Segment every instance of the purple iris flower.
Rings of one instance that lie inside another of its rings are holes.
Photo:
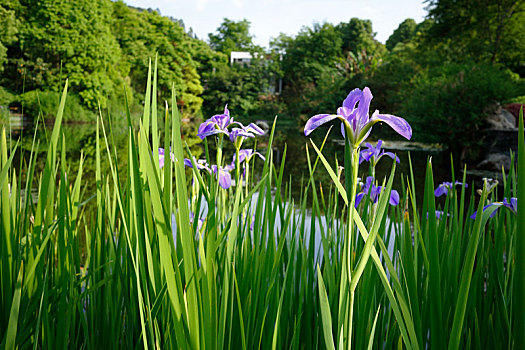
[[[360,164],[364,161],[370,162],[371,160],[374,165],[379,161],[382,156],[387,156],[393,159],[398,163],[400,162],[399,158],[391,152],[386,152],[383,150],[381,150],[382,146],[382,140],[378,140],[376,146],[372,146],[370,143],[366,143],[366,149],[361,150],[359,157],[359,162]]]
[[[216,165],[212,165],[211,167],[214,174],[216,174],[219,182],[219,185],[224,189],[228,189],[231,185],[232,181],[230,172],[232,167],[228,166],[224,167],[219,167],[219,169]]]
[[[239,151],[239,162],[241,163],[246,160],[247,161],[249,161],[252,157],[256,155],[260,157],[263,160],[265,160],[265,157],[260,153],[251,149],[242,149],[240,150]],[[235,164],[236,156],[234,153],[232,163]]]
[[[366,182],[363,187],[361,192],[356,195],[355,205],[356,209],[366,194],[369,195],[373,203],[377,202],[380,194],[384,188],[381,186],[377,186],[373,183],[375,179],[371,176],[368,176]],[[391,190],[389,202],[391,205],[396,206],[399,204],[400,198],[399,193],[395,190]]]
[[[435,210],[435,215],[438,220],[442,218],[444,215],[444,211]],[[429,214],[428,211],[426,215],[427,219],[429,218]],[[446,217],[451,216],[449,215],[451,214],[447,213]]]
[[[238,137],[248,137],[252,138],[258,135],[259,136],[264,135],[264,132],[260,127],[253,123],[251,123],[247,126],[243,126],[242,124],[238,123],[241,127],[236,127],[232,129],[229,135],[232,142],[236,141]]]
[[[202,123],[199,127],[197,134],[202,140],[208,136],[209,136],[221,133],[225,134],[229,136],[230,134],[228,130],[228,126],[235,124],[240,124],[233,120],[226,105],[224,109],[224,113],[212,116],[211,118]]]
[[[159,154],[159,167],[162,168],[164,167],[165,161],[165,151],[163,148],[159,148],[158,150]],[[174,153],[170,152],[170,158],[172,162],[176,159],[175,158]]]
[[[217,165],[212,165],[210,170],[205,160],[200,159],[196,161],[196,165],[198,170],[202,170],[203,169],[207,171],[217,175],[217,178],[221,187],[225,189],[229,188],[231,185],[231,176],[230,172],[235,168],[233,164],[227,165],[223,167],[219,167],[219,169],[217,172]],[[192,164],[190,159],[185,158],[184,162],[185,166],[193,168]]]
[[[494,217],[498,209],[503,206],[508,208],[509,209],[515,214],[517,214],[517,199],[516,197],[512,197],[509,202],[505,197],[503,201],[504,202],[495,202],[490,204],[483,207],[483,212],[488,208],[492,206],[496,206],[498,208],[491,213],[490,218]],[[477,212],[475,212],[471,217],[471,219],[475,219],[477,214]]]
[[[438,186],[434,191],[435,197],[439,197],[443,195],[447,195],[448,194],[448,190],[452,189],[454,186],[459,185],[465,186],[467,189],[468,185],[469,184],[456,181],[455,183],[449,182],[444,182],[439,185]]]
[[[386,123],[402,136],[408,139],[412,137],[412,130],[409,124],[403,118],[387,114],[381,114],[376,110],[369,118],[369,109],[370,103],[373,97],[369,88],[365,87],[362,91],[358,88],[351,91],[343,102],[342,107],[338,107],[337,114],[319,114],[312,117],[308,120],[305,126],[305,136],[308,136],[314,129],[336,118],[342,120],[341,131],[344,137],[347,130],[351,133],[348,136],[352,144],[357,147],[367,138],[371,131],[372,126],[376,123],[382,121]]]
[[[208,165],[205,160],[202,159],[196,160],[195,157],[193,158],[196,164],[197,169],[200,170],[204,169],[210,172]],[[191,160],[187,158],[185,158],[184,161],[184,165],[188,167],[193,168],[193,166]]]
[[[205,219],[203,218],[199,218],[198,220],[197,227],[197,231],[200,231],[203,226]],[[194,220],[194,215],[191,211],[190,213],[190,223],[193,224]]]

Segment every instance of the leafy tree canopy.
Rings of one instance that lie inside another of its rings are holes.
[[[239,21],[235,21],[224,18],[223,22],[217,29],[217,34],[209,34],[209,42],[211,47],[215,50],[223,53],[229,56],[232,51],[253,51],[255,47],[252,41],[253,37],[250,33],[250,22],[246,19]]]
[[[479,62],[489,62],[494,63],[499,62],[525,74],[525,63],[523,58],[525,51],[525,0],[481,0],[477,1],[461,0],[428,0],[429,17],[435,21],[431,34],[434,43],[447,42],[449,47],[449,58],[452,57],[456,60],[468,57]]]
[[[416,31],[416,27],[417,25],[414,19],[409,18],[409,19],[404,20],[387,40],[385,45],[388,50],[392,50],[396,45],[398,43],[403,43],[407,42],[412,39]]]

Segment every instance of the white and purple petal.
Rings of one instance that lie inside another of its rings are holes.
[[[159,168],[163,168],[164,166],[165,161],[164,160],[164,150],[163,148],[159,148]]]
[[[254,135],[258,135],[260,136],[264,135],[265,132],[257,125],[253,123],[250,123],[249,125],[245,127],[245,130],[254,134]]]
[[[304,129],[305,136],[307,136],[314,130],[321,125],[326,123],[339,117],[337,116],[339,115],[323,114],[319,114],[310,118],[307,122]]]
[[[386,123],[399,134],[409,140],[410,140],[412,135],[412,131],[411,127],[405,119],[393,115],[387,114],[374,114],[374,115],[371,119],[371,121],[378,120]]]
[[[361,202],[365,195],[365,193],[363,192],[361,192],[356,195],[355,204],[356,209]]]
[[[396,206],[399,204],[400,198],[399,194],[397,190],[391,190],[389,203],[394,206]]]
[[[218,172],[218,177],[219,185],[224,189],[228,189],[231,185],[231,176],[230,172],[226,171],[225,169],[221,168]]]
[[[439,197],[448,193],[448,187],[443,184],[441,184],[434,190],[435,197]]]
[[[368,87],[365,87],[362,92],[362,93],[357,109],[356,118],[357,122],[361,125],[365,125],[369,120],[369,111],[370,103],[373,97],[372,93]]]
[[[400,163],[400,161],[398,157],[394,154],[391,152],[385,152],[383,151],[380,156],[380,157],[384,156],[384,155],[389,157],[393,159],[398,163]]]
[[[361,98],[363,92],[359,88],[355,88],[349,93],[343,102],[342,106],[352,111],[357,103]]]

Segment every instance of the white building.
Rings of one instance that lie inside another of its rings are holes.
[[[244,51],[231,51],[230,56],[230,65],[236,64],[249,65],[251,61],[254,56],[259,57],[259,53],[255,52],[253,57],[250,52]],[[268,88],[267,87],[268,92],[273,94],[282,92],[282,80],[280,77],[277,81],[274,79],[270,79],[270,84]],[[279,58],[282,60],[282,54]]]
[[[230,55],[230,64],[236,63],[249,64],[250,64],[250,62],[253,57],[251,53],[246,51],[232,51]],[[257,53],[254,54],[257,55]]]

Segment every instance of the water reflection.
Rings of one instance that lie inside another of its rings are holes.
[[[432,157],[435,184],[451,180],[451,170],[455,171],[456,177],[462,177],[461,168],[452,169],[450,155],[437,146],[403,141],[384,141],[384,148],[396,154],[401,161],[397,165],[394,186],[398,191],[402,191],[402,184],[409,180],[410,172],[408,156],[410,151],[417,193],[422,193],[427,159]],[[276,168],[280,167],[284,155],[286,159],[284,167],[285,183],[291,179],[290,185],[293,199],[298,200],[307,183],[309,176],[306,154],[306,145],[310,143],[310,137],[305,137],[301,125],[293,121],[279,120],[274,137],[273,155]],[[78,124],[63,124],[62,130],[65,140],[68,173],[76,177],[81,153],[84,157],[83,174],[85,199],[96,193],[95,182],[96,123],[80,123]],[[16,170],[22,162],[28,163],[31,150],[33,146],[33,137],[35,138],[36,174],[43,170],[47,145],[53,125],[39,125],[35,131],[35,125],[26,118],[18,123],[4,123],[5,128],[11,131],[11,140],[20,140],[20,150],[15,159]],[[111,130],[106,122],[105,127],[110,144],[114,145],[119,170],[123,175],[127,165],[127,141],[128,129],[124,117],[112,121]],[[344,143],[339,132],[332,130],[323,150],[324,155],[334,168],[336,158],[339,165],[343,165]],[[188,143],[193,154],[197,157],[201,156],[204,146],[196,136],[196,126],[186,122],[183,126],[184,141]],[[380,181],[391,172],[392,160],[384,157],[379,163],[376,169],[376,178]],[[320,162],[314,174],[315,181],[326,187],[331,186],[332,180]],[[255,147],[263,154],[267,153],[268,135],[257,140],[247,139],[242,147]],[[109,169],[103,136],[101,131],[101,160],[103,169]],[[322,144],[324,132],[312,134],[312,139],[318,147]],[[233,147],[226,142],[224,153],[225,159],[229,160],[233,154]],[[368,174],[367,162],[361,165],[359,176],[364,179]],[[467,182],[480,181],[477,173],[467,173]],[[207,140],[213,158],[215,146],[213,140]],[[316,154],[309,144],[310,157],[313,165]],[[134,128],[138,129],[138,117]],[[21,126],[18,130],[13,125]],[[25,174],[21,173],[23,182]],[[161,129],[160,136],[164,135]],[[286,155],[283,154],[286,146]]]

